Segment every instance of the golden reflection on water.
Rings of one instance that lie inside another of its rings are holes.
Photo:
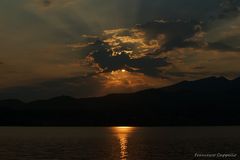
[[[112,127],[112,130],[116,135],[119,141],[120,147],[120,160],[127,160],[128,156],[128,139],[130,135],[136,128],[134,127]]]

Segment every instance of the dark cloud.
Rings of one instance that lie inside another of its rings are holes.
[[[191,38],[202,30],[200,22],[190,21],[185,21],[179,20],[177,21],[164,21],[160,22],[156,21],[141,25],[138,25],[137,28],[145,32],[146,34],[146,40],[149,41],[153,39],[157,39],[157,36],[162,35],[166,36],[165,42],[160,49],[162,51],[166,51],[171,50],[175,48],[181,47],[185,47],[198,46],[198,43],[194,43],[193,41],[186,41],[186,40]]]
[[[136,25],[134,28],[122,29],[106,30],[104,36],[94,37],[94,42],[92,42],[87,39],[87,45],[81,49],[81,55],[84,55],[92,60],[91,63],[96,66],[97,65],[100,72],[110,72],[124,69],[133,72],[143,73],[145,75],[154,77],[161,76],[162,68],[173,65],[176,63],[168,60],[172,58],[171,55],[165,56],[160,56],[167,52],[173,52],[179,49],[185,49],[190,48],[197,49],[201,49],[202,51],[215,50],[222,52],[233,51],[239,51],[239,49],[220,42],[207,42],[204,36],[205,32],[201,22],[193,21],[182,21],[184,20],[171,21],[159,20],[140,25]],[[192,70],[199,70],[196,68]]]
[[[74,45],[75,47],[78,45],[82,48],[80,52],[82,56],[84,55],[89,58],[92,58],[92,64],[98,65],[99,69],[103,72],[109,72],[124,69],[129,71],[134,72],[142,73],[149,76],[160,76],[161,68],[171,65],[168,61],[168,59],[164,57],[159,58],[162,52],[165,52],[173,50],[177,48],[200,47],[201,45],[200,41],[197,36],[198,33],[199,35],[202,31],[201,23],[194,21],[184,21],[180,20],[174,21],[170,21],[158,20],[160,21],[155,21],[141,25],[137,25],[132,28],[128,28],[109,30],[105,30],[103,37],[101,34],[98,38],[94,37],[94,41],[90,42],[88,36],[84,35],[85,39],[86,47],[84,43]]]
[[[197,34],[202,32],[201,24],[199,22],[191,21],[168,21],[160,20],[141,25],[138,25],[132,28],[127,29],[123,29],[107,30],[104,36],[99,36],[99,40],[95,41],[93,44],[85,46],[81,51],[81,55],[85,54],[87,56],[93,59],[92,63],[94,63],[98,65],[102,71],[109,72],[124,69],[132,72],[136,72],[143,73],[149,76],[160,76],[161,68],[171,65],[166,57],[159,58],[159,55],[163,52],[173,50],[177,48],[192,47],[200,47],[199,41],[190,39],[197,35]],[[88,45],[90,41],[86,41]]]
[[[184,21],[180,20],[176,21],[165,21],[161,20],[160,22],[156,21],[141,25],[137,25],[139,26],[135,27],[146,33],[146,41],[149,42],[153,39],[158,39],[156,38],[160,35],[164,35],[165,37],[164,45],[162,45],[160,49],[156,50],[153,54],[159,54],[162,52],[173,50],[177,48],[203,48],[207,50],[216,50],[224,52],[229,51],[236,51],[236,52],[240,51],[240,49],[236,47],[237,45],[234,46],[235,43],[239,42],[239,35],[234,35],[223,39],[215,42],[208,42],[206,39],[205,34],[209,33],[208,32],[208,29],[203,22],[191,21]],[[240,8],[239,7],[232,4],[236,1],[234,1],[228,0],[232,3],[228,4],[234,8]],[[234,9],[231,10],[236,13],[237,10],[239,13],[239,9],[238,10]],[[228,43],[231,42],[231,44]]]
[[[98,41],[93,45],[91,46],[92,50],[94,47],[94,51],[93,51],[90,56],[94,59],[94,63],[98,64],[100,68],[104,70],[104,72],[108,72],[125,69],[129,71],[134,72],[144,73],[145,75],[154,76],[159,76],[160,70],[159,72],[159,68],[164,67],[169,65],[166,58],[156,58],[147,56],[139,58],[133,59],[130,58],[127,54],[123,52],[121,55],[113,56],[112,57],[112,52],[110,47],[105,43],[100,41]]]

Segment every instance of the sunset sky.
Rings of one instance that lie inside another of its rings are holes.
[[[176,83],[185,80],[190,80],[213,76],[225,76],[229,78],[240,77],[240,0],[234,0],[0,0],[0,99],[15,98],[26,100],[43,99],[63,95],[73,96],[78,98],[100,96],[112,93],[132,92],[149,88],[156,88]]]

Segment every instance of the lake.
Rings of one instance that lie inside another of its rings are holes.
[[[239,160],[240,148],[240,127],[149,127],[151,128],[143,127],[33,127],[29,128],[25,127],[0,127],[0,160],[191,160],[195,159],[204,160],[211,159]]]

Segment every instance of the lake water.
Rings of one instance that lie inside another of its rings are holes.
[[[196,159],[203,160],[211,159],[240,160],[240,127],[165,127],[153,128],[121,127],[95,127],[89,128],[81,127],[69,128],[61,127],[57,128],[47,127],[26,128],[22,127],[0,127],[0,160],[192,160]],[[197,157],[196,154],[204,156],[204,154],[209,154],[208,156],[215,154],[227,154],[231,157],[224,158],[212,157]]]

